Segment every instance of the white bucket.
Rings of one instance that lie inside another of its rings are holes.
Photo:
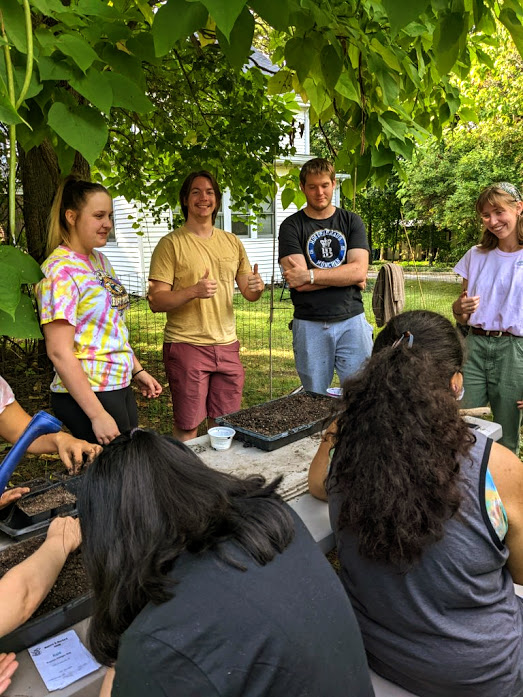
[[[232,443],[232,440],[236,432],[232,428],[220,426],[211,428],[208,431],[212,447],[216,450],[226,450],[230,448]]]

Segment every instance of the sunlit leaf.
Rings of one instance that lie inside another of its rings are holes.
[[[161,6],[155,16],[153,24],[153,30],[154,43],[157,56],[163,56],[172,48],[177,41],[190,35],[206,25],[208,14],[207,8],[199,2],[189,2],[185,0],[171,0]]]
[[[24,53],[27,51],[27,43],[25,23],[24,11],[21,5],[15,0],[1,0],[0,7],[3,22],[9,41],[20,51]]]
[[[58,39],[55,46],[66,55],[70,56],[84,73],[98,57],[96,53],[86,41],[78,34],[69,33],[71,34],[62,34]]]
[[[50,107],[48,118],[50,127],[70,146],[81,153],[91,165],[100,154],[107,140],[108,132],[106,123],[98,111],[88,106],[80,106],[73,108],[61,102],[56,102]]]
[[[1,244],[0,247],[0,263],[7,265],[18,273],[20,283],[29,284],[37,283],[43,276],[41,269],[37,262],[28,254],[17,248],[10,245]]]
[[[215,21],[217,27],[225,36],[229,41],[232,29],[246,3],[246,0],[227,0],[227,3],[222,0],[200,0],[207,9]]]
[[[430,3],[430,0],[383,0],[383,4],[389,18],[391,26],[395,31],[405,26],[411,22],[418,19],[422,13],[426,10]]]
[[[108,72],[101,72],[91,67],[84,76],[71,78],[69,84],[95,106],[103,112],[109,113],[113,100],[113,93]]]
[[[3,257],[0,257],[0,310],[14,318],[14,313],[21,297],[21,281],[19,271],[3,261]]]
[[[271,26],[278,30],[283,31],[287,28],[289,20],[289,4],[288,0],[249,0],[249,6],[263,19]]]
[[[281,201],[283,209],[287,209],[294,201],[295,195],[295,190],[287,188],[282,191],[281,197]]]
[[[136,83],[125,76],[112,72],[106,72],[106,78],[111,87],[113,95],[112,100],[113,106],[118,106],[140,113],[148,113],[153,107],[151,102]]]
[[[240,68],[247,63],[248,58],[251,52],[252,43],[254,32],[254,18],[247,8],[244,8],[233,27],[228,41],[223,33],[217,29],[217,36],[223,52],[233,67]]]
[[[0,309],[0,335],[7,336],[18,339],[43,339],[40,329],[39,324],[35,310],[30,298],[26,295],[22,294],[14,314],[14,319]]]

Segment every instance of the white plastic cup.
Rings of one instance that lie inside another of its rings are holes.
[[[211,428],[207,431],[210,438],[212,448],[216,450],[226,450],[230,448],[232,443],[232,440],[236,432],[234,429],[228,427],[220,426]]]

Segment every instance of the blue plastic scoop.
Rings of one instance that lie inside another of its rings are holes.
[[[51,433],[55,433],[61,430],[62,423],[56,418],[44,411],[40,411],[34,415],[25,430],[4,459],[0,466],[0,495],[3,493],[16,467],[22,458],[28,448],[34,440],[43,435]]]

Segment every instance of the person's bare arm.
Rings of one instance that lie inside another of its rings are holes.
[[[471,314],[479,308],[480,296],[473,296],[469,297],[467,291],[468,287],[468,283],[467,279],[463,279],[462,286],[462,292],[452,305],[452,312],[457,322],[464,325],[467,325]]]
[[[69,471],[74,472],[84,464],[84,457],[86,463],[90,463],[101,450],[100,446],[96,444],[91,444],[86,441],[78,439],[64,432],[43,435],[37,439],[28,447],[28,452],[36,454],[51,453],[57,452]],[[0,437],[11,443],[15,443],[29,423],[31,418],[16,400],[7,406],[0,415]]]
[[[310,274],[305,257],[301,255],[294,254],[280,259],[280,263],[284,270],[283,275],[289,286],[300,292],[314,291],[333,286],[340,287],[355,285],[364,286],[368,269],[368,251],[360,248],[348,250],[347,255],[347,263],[331,269],[324,269],[314,268],[314,284],[310,284]]]
[[[108,668],[102,684],[100,692],[99,697],[111,697],[112,688],[114,680],[115,674],[115,669],[111,667]]]
[[[100,444],[105,445],[119,435],[119,429],[113,417],[105,410],[93,391],[80,362],[74,354],[74,342],[75,328],[64,320],[57,320],[43,325],[47,353],[65,386],[67,390],[91,421],[93,430]]]
[[[321,442],[310,466],[308,476],[309,493],[320,500],[327,501],[327,494],[325,484],[330,463],[330,452],[334,444],[333,438],[336,431],[336,422],[333,422],[328,428],[322,436]]]
[[[147,297],[151,311],[154,313],[161,312],[166,312],[174,310],[197,298],[206,299],[213,297],[217,289],[217,280],[209,278],[209,270],[207,269],[199,282],[186,288],[174,290],[172,285],[168,283],[156,280],[149,279],[148,292]]]
[[[0,636],[4,636],[29,619],[44,599],[54,584],[70,552],[77,548],[81,541],[79,524],[77,520],[70,517],[54,519],[49,527],[46,539],[40,548],[25,560],[8,571],[0,581]]]
[[[516,455],[503,446],[497,443],[493,443],[488,465],[491,474],[506,512],[508,520],[508,532],[505,539],[505,543],[509,550],[509,556],[507,566],[515,583],[523,584],[523,470],[522,463]]]
[[[235,278],[238,287],[241,293],[248,301],[253,302],[257,301],[261,296],[265,287],[264,283],[258,271],[258,264],[254,264],[254,267],[252,273],[239,275]]]

